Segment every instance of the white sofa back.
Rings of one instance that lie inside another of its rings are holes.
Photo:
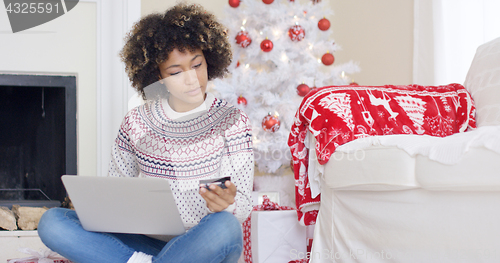
[[[464,85],[471,95],[474,100],[476,108],[476,119],[478,127],[500,125],[500,38],[497,38],[480,46],[479,46],[467,75]]]

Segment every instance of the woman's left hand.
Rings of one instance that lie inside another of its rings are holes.
[[[213,212],[219,212],[224,210],[230,205],[234,203],[234,199],[236,195],[236,186],[229,180],[225,182],[226,190],[214,184],[209,185],[210,191],[203,187],[200,187],[199,193],[205,200],[207,204],[208,209]]]

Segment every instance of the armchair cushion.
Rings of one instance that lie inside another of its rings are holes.
[[[464,85],[471,95],[474,100],[477,112],[476,115],[478,127],[492,125],[500,125],[500,37],[482,45],[478,48],[466,78]]]
[[[474,191],[479,190],[483,191],[500,190],[500,177],[498,176],[500,155],[500,126],[485,126],[469,132],[455,134],[444,138],[428,136],[403,135],[375,136],[354,141],[340,146],[331,158],[336,161],[329,162],[325,165],[317,168],[323,175],[325,185],[321,186],[337,190],[380,191],[402,190],[418,188],[432,190]]]

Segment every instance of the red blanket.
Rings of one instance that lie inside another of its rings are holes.
[[[308,131],[315,137],[316,141],[315,149],[319,164],[323,165],[327,163],[331,155],[337,147],[358,138],[377,135],[406,134],[429,135],[443,137],[475,127],[475,107],[469,94],[461,84],[452,84],[443,86],[421,86],[417,85],[399,86],[334,86],[319,88],[309,93],[303,100],[296,114],[289,138],[288,144],[291,150],[296,184],[296,202],[299,220],[306,225],[315,224],[317,210],[309,211],[308,207],[315,204],[319,204],[320,196],[312,198],[307,174],[309,152],[304,143],[306,135]]]

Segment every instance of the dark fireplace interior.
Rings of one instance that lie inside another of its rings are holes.
[[[76,174],[76,78],[72,76],[9,75],[0,75],[0,203],[12,204],[39,203],[51,206],[64,200],[66,193],[60,178],[63,174]],[[50,200],[54,202],[46,202]]]

